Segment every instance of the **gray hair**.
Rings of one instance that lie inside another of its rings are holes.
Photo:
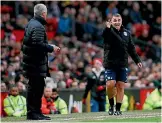
[[[42,16],[40,15],[44,12],[47,12],[47,7],[43,4],[38,4],[34,6],[34,16],[37,16],[35,15],[40,16]]]

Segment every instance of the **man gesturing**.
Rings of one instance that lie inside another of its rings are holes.
[[[30,120],[50,120],[50,117],[44,116],[41,112],[41,99],[43,94],[45,83],[45,78],[48,74],[48,57],[47,53],[50,52],[56,52],[60,50],[60,48],[54,45],[49,45],[47,41],[47,37],[44,25],[46,24],[47,9],[45,5],[43,4],[36,4],[34,8],[34,17],[30,20],[25,29],[25,34],[24,38],[22,52],[23,50],[23,59],[22,63],[24,76],[28,78],[29,80],[28,84],[27,101],[27,119]]]
[[[134,61],[138,66],[140,69],[142,66],[142,64],[140,59],[135,50],[135,49],[134,45],[132,41],[130,32],[123,27],[122,24],[122,19],[120,14],[114,14],[110,21],[106,22],[106,26],[107,26],[103,32],[104,44],[104,59],[105,75],[107,90],[108,97],[109,99],[110,107],[109,111],[109,115],[120,115],[122,114],[120,110],[124,94],[124,85],[126,81],[127,83],[128,60],[128,54],[131,56]],[[116,94],[116,111],[114,111],[114,97]]]

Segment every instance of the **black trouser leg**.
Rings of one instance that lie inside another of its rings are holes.
[[[41,100],[43,93],[45,84],[44,77],[31,77],[30,76],[28,85],[27,100],[27,110],[28,114],[37,113],[41,113],[41,109],[40,111],[41,105]]]
[[[36,94],[34,103],[37,111],[39,112],[37,113],[41,113],[41,106],[42,102],[41,99],[43,95],[45,85],[45,81],[43,77],[39,79],[39,83],[36,87]]]

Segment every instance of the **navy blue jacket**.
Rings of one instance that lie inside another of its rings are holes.
[[[111,26],[110,28],[105,28],[102,35],[104,39],[104,67],[108,69],[116,67],[128,67],[128,55],[130,55],[136,64],[137,63],[141,62],[140,59],[135,50],[135,47],[132,40],[130,32],[123,27],[121,27],[120,31]]]
[[[23,43],[22,49],[23,55],[23,62],[22,60],[23,71],[24,75],[28,77],[31,76],[39,76],[46,77],[48,73],[48,52],[52,52],[53,51],[53,47],[48,44],[47,39],[46,33],[44,25],[46,24],[46,22],[42,17],[38,16],[37,16],[30,20],[25,29],[25,33]]]

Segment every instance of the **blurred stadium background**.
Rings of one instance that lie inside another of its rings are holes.
[[[102,37],[101,38],[102,31],[105,26],[105,21],[115,13],[120,13],[123,18],[123,25],[131,31],[134,43],[136,44],[136,50],[143,62],[144,67],[140,71],[131,59],[129,59],[129,67],[128,84],[126,84],[126,95],[128,95],[128,99],[129,105],[128,110],[141,110],[144,102],[149,93],[161,85],[161,23],[162,19],[161,14],[161,1],[142,1],[138,2],[134,1],[129,1],[125,2],[119,1],[103,1],[65,1],[45,1],[39,2],[25,1],[2,1],[1,4],[1,106],[5,97],[8,91],[8,87],[12,84],[16,84],[18,87],[22,95],[26,96],[26,86],[27,82],[22,73],[21,63],[22,57],[21,50],[21,46],[24,34],[24,27],[33,16],[33,8],[36,3],[44,3],[48,9],[48,16],[46,28],[49,43],[58,45],[61,49],[61,54],[49,54],[49,65],[52,78],[47,78],[46,82],[48,86],[59,89],[60,96],[66,101],[68,105],[74,105],[79,108],[79,112],[89,111],[87,107],[83,106],[81,102],[86,83],[86,73],[93,67],[92,62],[94,58],[103,58]]]

